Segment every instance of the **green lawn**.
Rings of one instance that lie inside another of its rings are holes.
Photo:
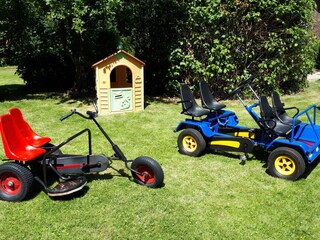
[[[99,121],[129,158],[146,155],[157,159],[165,172],[165,187],[158,189],[148,189],[132,183],[131,179],[111,168],[99,174],[86,175],[89,181],[83,193],[70,198],[51,199],[42,191],[35,192],[27,201],[12,203],[0,201],[0,239],[150,239],[320,239],[320,212],[319,208],[320,188],[320,166],[314,168],[308,175],[296,182],[287,181],[270,177],[266,172],[265,163],[252,158],[243,166],[239,164],[239,154],[207,154],[198,158],[188,157],[178,153],[176,141],[178,134],[172,131],[184,116],[180,114],[181,106],[175,102],[152,100],[148,100],[145,111],[137,113],[128,113],[98,117]],[[23,85],[23,81],[14,74],[15,68],[10,68],[0,68],[0,113],[4,115],[10,107],[19,107],[35,131],[42,135],[50,136],[54,145],[59,143],[76,132],[87,127],[92,130],[94,153],[112,154],[110,147],[93,124],[76,116],[60,123],[59,118],[74,108],[84,112],[93,107],[74,100],[62,99],[56,94],[27,94]],[[287,106],[297,105],[301,110],[313,103],[319,103],[320,82],[317,81],[304,91],[295,95],[282,97]],[[235,101],[224,101],[228,108],[237,112],[241,125],[255,125],[239,102]],[[81,138],[64,148],[64,152],[86,154],[86,138]],[[121,162],[114,162],[113,167],[130,175]],[[5,158],[2,150],[0,151],[1,158]]]

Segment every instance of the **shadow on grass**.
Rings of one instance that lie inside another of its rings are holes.
[[[97,180],[109,180],[113,178],[114,177],[121,177],[128,178],[129,181],[133,183],[134,183],[133,177],[127,173],[126,173],[124,169],[117,169],[111,166],[108,168],[110,168],[115,171],[116,171],[117,174],[109,174],[111,173],[103,174],[86,174],[85,176],[88,181],[89,182]],[[64,196],[51,198],[53,200],[67,201],[72,200],[76,198],[82,197],[88,192],[89,188],[90,187],[86,186],[80,191],[76,192],[76,193]],[[164,182],[160,187],[161,188],[165,186]]]
[[[157,103],[172,104],[181,104],[177,102],[181,101],[180,100],[180,98],[176,97],[155,97],[145,96],[145,108],[146,108],[153,103]]]
[[[75,96],[71,95],[67,92],[43,92],[31,91],[26,85],[20,84],[10,84],[6,85],[0,85],[0,102],[8,101],[31,100],[40,100],[53,99],[58,100],[58,104],[62,104],[65,103],[70,104],[74,104],[77,100],[85,104],[91,104],[96,98],[96,94],[90,91],[90,93],[86,92],[79,93]],[[145,96],[145,109],[151,104],[156,102],[169,104],[176,103],[180,100],[178,98],[160,97],[151,97]]]
[[[224,157],[233,158],[237,160],[239,160],[239,164],[244,165],[240,158],[244,153],[242,152],[230,152],[220,151],[208,149],[206,153],[224,156]],[[268,155],[269,154],[265,151],[257,149],[248,156],[246,160],[247,161],[257,160],[261,162],[262,163],[266,163]],[[264,164],[263,167],[266,168],[266,164]]]
[[[309,165],[307,165],[306,169],[303,175],[302,174],[302,178],[307,179],[308,177],[312,172],[319,164],[320,163],[320,159],[319,156],[316,160]]]
[[[43,100],[52,98],[55,99],[62,99],[63,101],[67,101],[70,99],[65,99],[64,94],[62,93],[50,92],[46,93],[40,92],[38,93],[29,91],[25,85],[19,84],[13,84],[9,85],[0,85],[0,102],[9,101],[30,100]]]
[[[267,161],[269,154],[269,153],[263,150],[260,150],[258,149],[253,152],[251,157],[246,160],[246,161],[257,160],[264,164],[261,167],[266,169],[265,171],[270,177],[271,175],[267,168],[268,166]],[[320,157],[315,160],[315,161],[308,165],[307,163],[305,171],[299,179],[307,179],[308,177],[317,166],[319,165],[320,161]],[[217,152],[213,150],[208,150],[207,153],[210,153],[223,156],[230,158],[233,158],[239,160],[239,164],[243,165],[240,159],[241,153],[240,154],[227,152]]]
[[[42,100],[51,99],[58,100],[58,104],[66,103],[69,104],[73,104],[77,101],[80,101],[86,104],[91,103],[95,97],[91,94],[79,94],[79,95],[75,97],[71,97],[66,91],[65,93],[59,92],[42,92],[30,91],[25,85],[19,84],[9,84],[7,85],[0,85],[0,102],[8,101],[31,100]]]
[[[106,180],[106,181],[111,179],[114,177],[125,177],[129,179],[129,181],[133,182],[132,177],[126,173],[123,169],[118,170],[112,167],[110,167],[118,173],[118,174],[87,174],[84,175],[89,183],[90,182],[97,180]],[[73,199],[82,197],[89,191],[89,187],[87,185],[82,189],[74,193],[67,195],[63,196],[51,197],[49,196],[47,197],[53,200],[64,201],[68,201],[73,200]],[[25,200],[30,200],[38,196],[41,192],[45,192],[44,188],[38,182],[34,181],[32,188]],[[48,177],[48,181],[49,185],[53,185],[56,184],[57,178],[51,174],[49,174]]]
[[[7,101],[15,101],[19,100],[24,99],[26,98],[27,92],[25,86],[20,84],[13,84],[11,85],[0,85],[0,102]]]

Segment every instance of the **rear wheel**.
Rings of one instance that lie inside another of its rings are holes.
[[[206,147],[206,142],[203,137],[201,133],[195,129],[190,128],[182,131],[179,136],[177,142],[179,150],[180,153],[185,154],[191,156],[200,156],[204,151]]]
[[[142,185],[153,188],[157,188],[162,186],[163,185],[164,175],[163,171],[160,165],[153,159],[149,157],[142,156],[137,158],[132,162],[131,168],[136,171],[140,173],[141,173],[141,175],[136,173],[132,171],[132,175],[134,179],[134,180],[137,184]]]
[[[5,163],[0,166],[0,199],[7,201],[15,202],[17,201],[21,201],[25,198],[29,191],[32,185],[33,181],[33,176],[29,169],[23,166],[16,163]]]
[[[279,147],[272,151],[268,159],[268,168],[272,176],[281,178],[294,181],[295,180],[299,178],[305,171],[306,166],[305,165],[305,161],[300,153],[294,149],[287,147]]]

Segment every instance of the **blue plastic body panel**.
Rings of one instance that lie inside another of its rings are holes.
[[[180,122],[174,131],[177,132],[184,129],[189,128],[193,128],[201,130],[202,134],[207,138],[210,138],[215,135],[219,134],[217,133],[220,125],[229,126],[236,126],[238,123],[238,119],[234,112],[227,110],[223,110],[216,113],[212,113],[205,118],[201,120],[197,120],[187,119],[184,121]]]

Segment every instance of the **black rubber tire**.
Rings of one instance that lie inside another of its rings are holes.
[[[156,160],[153,159],[149,157],[143,156],[141,156],[133,160],[131,167],[134,170],[138,172],[146,174],[145,177],[139,175],[132,171],[131,172],[135,183],[152,188],[158,188],[163,186],[164,176],[163,170]]]
[[[301,154],[296,150],[289,147],[279,147],[272,151],[268,158],[268,169],[270,173],[272,176],[293,181],[296,180],[301,177],[301,175],[305,172],[306,166],[305,161]]]
[[[207,144],[204,138],[200,132],[195,129],[189,128],[188,128],[184,130],[179,134],[177,142],[179,150],[180,153],[183,154],[196,157],[202,155],[206,148]]]
[[[55,147],[56,147],[56,145],[49,143],[48,143],[42,147],[45,147],[43,148],[51,149]],[[63,154],[64,153],[60,150],[62,149],[57,149],[56,151],[51,154],[58,156],[59,156]]]
[[[33,175],[29,169],[21,165],[14,163],[9,162],[0,165],[0,199],[6,201],[14,202],[21,201],[25,198],[32,186],[33,182]]]

